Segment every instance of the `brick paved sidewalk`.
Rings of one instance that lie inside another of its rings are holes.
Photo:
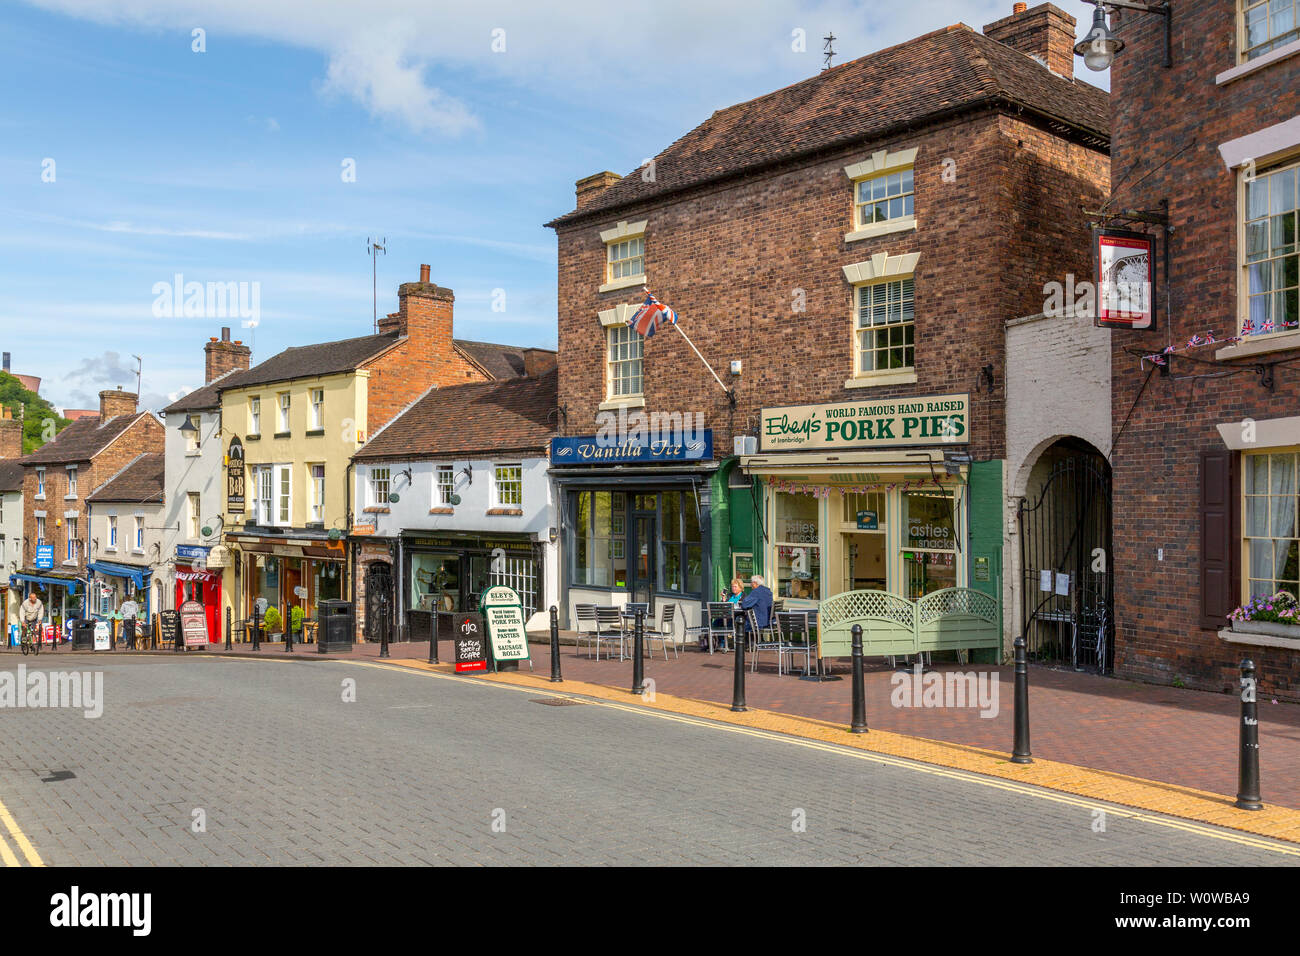
[[[1239,702],[1237,696],[1142,684],[1031,665],[1031,744],[1035,756],[1070,764],[1181,785],[1231,796],[1236,794]],[[980,668],[999,673],[999,714],[983,719],[976,708],[896,708],[890,705],[892,669],[870,660],[865,682],[869,726],[907,735],[1010,752],[1013,738],[1012,668]],[[847,724],[851,705],[847,662],[839,662],[835,672],[845,679],[821,684],[776,674],[771,655],[765,655],[757,673],[747,673],[747,702],[750,707]],[[1300,706],[1263,697],[1259,703],[1262,794],[1265,802],[1300,810]],[[731,654],[704,654],[692,648],[665,662],[662,655],[646,662],[645,673],[659,693],[729,704],[733,680]],[[631,687],[631,661],[591,660],[571,646],[561,646],[561,661],[565,677],[625,689]],[[314,645],[296,646],[291,656],[279,645],[264,644],[259,656],[278,659],[377,658],[379,645],[359,643],[351,654],[319,655]],[[390,644],[392,658],[428,659],[428,643]],[[549,644],[532,644],[535,674],[549,675]],[[952,664],[939,664],[936,672],[976,669]],[[450,659],[450,642],[440,642],[440,660]],[[250,645],[235,645],[233,653],[251,655]],[[56,656],[47,652],[38,659],[42,665]]]

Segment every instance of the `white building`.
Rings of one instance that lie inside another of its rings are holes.
[[[520,594],[527,616],[540,615],[530,626],[541,627],[552,604],[558,604],[558,571],[554,499],[548,476],[548,443],[554,432],[557,376],[554,369],[539,376],[431,389],[371,438],[353,457],[354,470],[351,536],[356,557],[358,630],[369,640],[377,639],[376,607],[391,606],[396,635],[426,640],[436,612],[476,611],[481,592],[490,585],[509,585]]]
[[[156,453],[140,454],[86,497],[87,526],[90,560],[87,565],[88,577],[86,612],[89,617],[102,618],[116,614],[128,600],[136,603],[138,618],[148,620],[159,608],[160,588],[154,587],[154,576],[161,563],[164,480],[164,456]]]
[[[17,624],[17,604],[21,599],[21,590],[16,587],[11,600],[7,583],[9,573],[18,569],[22,563],[23,509],[22,491],[23,481],[23,467],[15,460],[0,458],[0,621],[6,626],[2,629],[7,634],[9,624]]]

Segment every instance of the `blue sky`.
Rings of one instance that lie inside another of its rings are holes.
[[[720,2],[676,0],[539,4],[302,0],[32,0],[0,8],[0,87],[11,92],[0,111],[0,348],[13,353],[13,371],[42,376],[41,394],[58,407],[95,407],[100,388],[135,385],[135,354],[142,356],[144,404],[155,408],[202,383],[202,344],[224,324],[254,346],[254,363],[290,346],[369,333],[372,309],[367,237],[387,237],[389,254],[378,259],[378,313],[396,309],[396,284],[416,279],[420,262],[432,263],[432,280],[455,290],[457,337],[555,347],[555,237],[542,223],[572,208],[574,180],[606,168],[625,174],[720,108],[810,76],[821,67],[821,36],[833,29],[838,63],[960,20],[977,28],[1010,12],[1011,0]],[[258,282],[261,316],[257,329],[242,329],[238,318],[156,316],[154,287],[181,274],[186,282]],[[1089,6],[1060,0],[1060,4],[1087,26]],[[355,182],[343,182],[344,161],[355,160]],[[505,312],[491,309],[496,288],[505,292]],[[202,29],[205,52],[194,52],[194,29]],[[797,52],[797,29],[807,35],[806,52]]]

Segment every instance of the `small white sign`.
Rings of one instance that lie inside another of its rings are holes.
[[[306,599],[307,595],[307,589],[303,586],[296,586],[294,589],[294,595],[301,599]]]
[[[1070,575],[1067,573],[1057,573],[1055,580],[1055,594],[1064,596],[1070,594]]]
[[[1040,591],[1049,592],[1053,591],[1053,572],[1049,569],[1040,571]]]
[[[111,644],[111,628],[108,622],[104,621],[96,621],[94,629],[93,647],[95,651],[105,651],[110,650]]]

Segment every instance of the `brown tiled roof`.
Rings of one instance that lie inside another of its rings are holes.
[[[220,408],[221,403],[219,393],[221,388],[229,388],[238,386],[238,377],[247,374],[246,370],[235,369],[227,372],[201,387],[185,395],[162,410],[162,414]]]
[[[1028,56],[961,23],[834,67],[786,88],[719,111],[654,157],[655,175],[649,183],[639,175],[628,175],[584,206],[551,221],[548,226],[599,216],[611,210],[810,154],[881,138],[906,126],[913,128],[951,113],[992,104],[1007,104],[1045,118],[1063,133],[1071,132],[1103,148],[1109,144],[1109,94],[1084,82],[1059,77]]]
[[[132,424],[150,413],[146,411],[134,414],[114,416],[101,424],[98,417],[80,419],[69,424],[52,440],[22,459],[23,465],[89,461],[126,430]]]
[[[542,376],[433,388],[380,431],[354,455],[355,459],[411,459],[483,453],[543,453],[555,431],[558,373],[553,370]]]
[[[525,355],[526,349],[507,345],[455,339],[453,345],[494,379],[506,379],[525,376]]]
[[[138,456],[96,489],[86,499],[91,502],[119,502],[142,503],[162,502],[164,498],[164,468],[165,456],[160,453],[146,453]]]
[[[24,470],[20,459],[0,459],[0,492],[18,491],[22,489]]]
[[[400,338],[395,331],[287,349],[231,379],[222,379],[217,392],[236,387],[255,386],[299,378],[333,374],[353,370],[396,343]]]

